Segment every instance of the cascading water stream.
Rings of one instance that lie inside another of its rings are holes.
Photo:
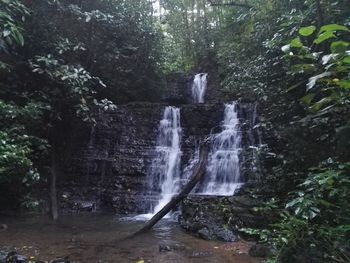
[[[159,193],[157,197],[158,201],[154,207],[150,207],[149,213],[138,216],[141,218],[149,218],[162,209],[164,205],[170,201],[174,194],[178,193],[180,186],[180,175],[181,149],[180,147],[181,143],[182,128],[180,122],[180,109],[172,106],[167,106],[164,111],[162,120],[161,120],[159,125],[157,143],[155,151],[156,155],[152,162],[152,166],[148,178],[149,189]]]
[[[242,184],[240,173],[240,165],[239,156],[241,145],[241,135],[237,109],[237,105],[234,101],[233,103],[225,104],[224,120],[222,124],[222,131],[213,137],[212,146],[209,156],[206,178],[199,190],[200,194],[226,196],[233,195],[235,192]]]
[[[159,183],[161,187],[160,198],[158,203],[152,211],[155,215],[165,204],[169,202],[174,194],[178,192],[180,176],[180,171],[181,151],[180,147],[181,141],[181,135],[182,131],[180,121],[180,109],[170,106],[165,109],[163,118],[160,123],[159,132],[157,151],[160,153],[160,158],[154,160],[155,171],[152,172],[152,178],[158,177]],[[159,171],[158,168],[161,168]],[[161,167],[163,163],[163,167]]]
[[[146,219],[150,218],[162,209],[191,177],[194,169],[199,160],[199,149],[195,150],[194,154],[181,174],[181,142],[182,130],[180,120],[180,109],[172,106],[167,106],[163,112],[163,116],[159,124],[156,148],[150,171],[147,178],[148,186],[148,196],[157,197],[149,202],[148,213],[134,217],[137,219]],[[234,195],[235,191],[241,187],[243,183],[241,176],[240,161],[241,144],[242,138],[238,113],[238,104],[235,102],[225,104],[224,118],[221,125],[221,132],[212,135],[212,145],[209,153],[208,162],[205,179],[196,190],[196,194],[226,196]],[[193,100],[197,103],[204,103],[204,97],[207,86],[207,73],[200,73],[195,76],[192,87]],[[256,111],[254,111],[253,121],[254,125],[256,121]]]
[[[204,98],[207,87],[207,73],[200,73],[195,75],[194,80],[192,86],[192,96],[194,103],[204,103]]]

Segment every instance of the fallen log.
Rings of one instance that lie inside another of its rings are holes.
[[[197,184],[197,183],[201,181],[205,173],[207,164],[208,156],[208,140],[206,140],[200,144],[200,158],[195,170],[191,179],[184,187],[180,193],[174,197],[156,214],[138,231],[135,234],[135,235],[143,233],[149,230],[160,220],[167,214],[176,207],[178,203],[188,196],[188,195]]]

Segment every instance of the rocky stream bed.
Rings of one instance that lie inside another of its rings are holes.
[[[252,258],[248,253],[253,243],[243,241],[231,243],[227,243],[216,241],[206,241],[195,237],[182,231],[175,221],[163,220],[151,232],[128,239],[124,239],[139,228],[144,222],[132,221],[128,218],[99,214],[86,214],[82,215],[72,215],[62,216],[59,222],[54,223],[46,216],[29,216],[21,219],[1,218],[1,222],[6,223],[8,229],[0,231],[0,262],[13,262],[18,263],[37,262],[66,263],[70,262],[83,263],[117,263],[176,262],[241,263],[255,263],[262,262],[262,258]],[[18,252],[10,259],[6,260],[7,252]]]

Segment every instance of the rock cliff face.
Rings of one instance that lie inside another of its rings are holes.
[[[223,120],[225,96],[219,88],[218,79],[209,75],[207,92],[205,104],[193,104],[191,94],[192,76],[176,75],[168,77],[168,82],[163,98],[163,102],[157,103],[132,103],[124,105],[119,105],[117,110],[107,113],[103,112],[96,116],[97,124],[92,127],[80,127],[79,147],[73,154],[71,161],[64,166],[64,176],[59,179],[59,197],[62,210],[85,210],[92,211],[105,209],[122,214],[147,212],[146,204],[155,200],[155,193],[148,192],[147,178],[154,158],[156,154],[155,149],[159,122],[166,106],[173,105],[180,108],[182,133],[181,146],[181,170],[183,171],[193,156],[200,140],[213,133],[220,132],[220,124]],[[182,216],[180,222],[184,229],[196,233],[203,238],[233,241],[237,238],[235,231],[241,227],[253,227],[266,219],[253,211],[254,206],[258,205],[257,201],[249,197],[249,193],[242,190],[239,196],[225,197],[192,196],[183,202],[182,209]],[[257,108],[255,103],[238,103],[238,117],[240,121],[242,137],[242,147],[240,156],[242,176],[249,186],[256,184],[259,179],[258,164],[254,156],[254,148],[262,143],[258,125]]]
[[[144,202],[145,198],[153,199],[152,195],[146,196],[144,191],[147,187],[146,177],[155,153],[155,147],[159,122],[166,104],[144,103],[135,103],[121,106],[114,113],[104,113],[97,116],[97,125],[91,128],[90,136],[86,136],[85,141],[81,142],[81,146],[74,155],[72,161],[67,167],[64,180],[60,180],[61,198],[63,208],[68,208],[73,205],[77,208],[108,208],[118,213],[145,212]],[[196,146],[201,139],[210,133],[211,129],[220,123],[223,113],[223,105],[219,104],[205,104],[195,105],[187,104],[181,106],[181,125],[183,129],[182,144],[182,167],[184,168],[194,153]]]

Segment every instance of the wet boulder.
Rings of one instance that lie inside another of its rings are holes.
[[[0,247],[0,263],[4,263],[6,262],[6,258],[8,253],[5,248]]]
[[[228,242],[234,242],[239,240],[238,236],[234,234],[234,232],[228,229],[222,228],[215,230],[215,235],[217,240]]]
[[[212,231],[211,231],[206,227],[201,228],[198,232],[197,232],[199,236],[200,237],[205,240],[212,240],[214,239],[214,235],[213,235]]]
[[[29,262],[27,258],[28,257],[22,256],[24,255],[20,255],[16,252],[14,251],[7,253],[6,261],[4,262],[9,263],[27,263]]]
[[[228,229],[226,229],[222,227],[217,226],[213,226],[211,227],[204,227],[197,231],[198,236],[206,240],[218,240],[226,242],[234,242],[238,240],[239,239],[237,235],[234,234],[234,232]]]
[[[261,206],[261,201],[258,200],[245,195],[228,197],[190,195],[182,204],[182,214],[179,220],[182,227],[189,232],[191,232],[204,239],[209,240],[218,240],[228,242],[233,242],[238,241],[239,238],[238,233],[241,228],[262,228],[270,221],[255,208]]]

